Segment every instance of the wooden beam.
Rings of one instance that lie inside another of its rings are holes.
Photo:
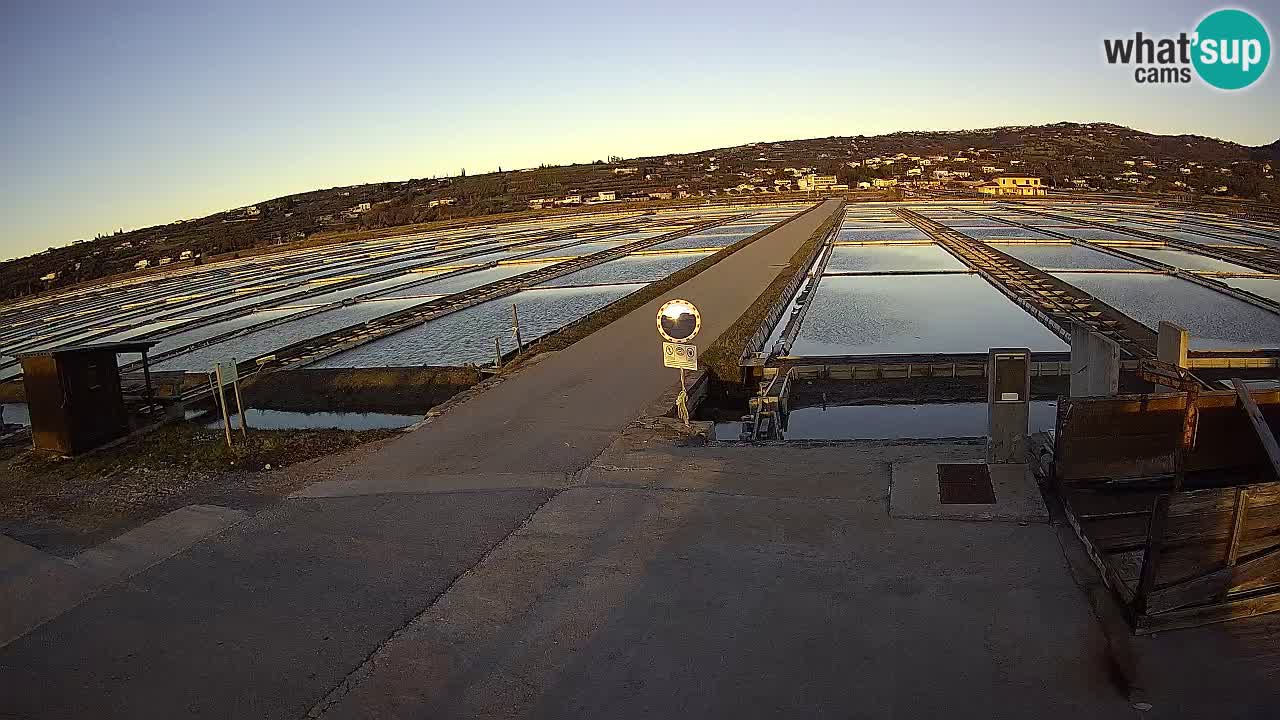
[[[1222,603],[1193,607],[1161,613],[1157,615],[1139,615],[1135,618],[1134,627],[1135,634],[1143,635],[1161,631],[1195,627],[1250,617],[1273,612],[1280,611],[1280,593],[1272,593],[1258,596],[1241,598]]]
[[[1272,470],[1276,478],[1280,480],[1280,447],[1248,388],[1240,378],[1233,378],[1232,382],[1240,403],[1251,423],[1271,464]]]
[[[1246,519],[1249,497],[1249,488],[1238,488],[1236,494],[1236,500],[1232,518],[1232,525],[1227,554],[1226,563],[1228,567],[1234,566],[1238,560],[1240,543]]]
[[[1133,600],[1133,608],[1138,615],[1148,613],[1149,599],[1153,590],[1158,569],[1162,539],[1165,533],[1165,525],[1168,518],[1170,503],[1170,496],[1166,494],[1158,497],[1154,503],[1148,526],[1147,540],[1140,574]]]
[[[1240,552],[1240,546],[1247,515],[1248,505],[1248,488],[1237,488],[1235,505],[1232,516],[1232,524],[1227,547],[1225,561],[1225,567],[1230,568],[1237,564]],[[1230,589],[1224,587],[1218,594],[1217,599],[1225,602]]]
[[[1146,613],[1152,614],[1173,610],[1215,598],[1230,590],[1233,586],[1261,578],[1280,570],[1280,547],[1266,552],[1241,564],[1226,567],[1199,577],[1151,593],[1147,596]]]

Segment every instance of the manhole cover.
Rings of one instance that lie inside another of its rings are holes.
[[[939,477],[938,481],[941,504],[992,504],[996,502],[988,468],[986,464],[938,464]]]

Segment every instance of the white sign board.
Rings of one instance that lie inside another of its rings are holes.
[[[225,387],[238,381],[238,371],[236,361],[223,361],[215,362],[214,367],[209,373],[216,374],[220,371],[220,378],[222,386]]]
[[[664,367],[692,370],[697,371],[697,349],[695,345],[691,345],[663,342],[663,351]]]

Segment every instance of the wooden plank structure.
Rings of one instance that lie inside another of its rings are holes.
[[[1242,381],[1235,381],[1235,391],[1060,399],[1052,475],[1066,507],[1069,521],[1138,633],[1218,622],[1280,610],[1280,450],[1272,431],[1280,425],[1280,390],[1249,391]]]

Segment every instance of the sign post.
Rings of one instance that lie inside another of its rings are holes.
[[[697,370],[697,347],[688,342],[697,335],[701,325],[701,318],[698,310],[689,300],[673,299],[663,304],[657,314],[657,330],[664,341],[662,345],[664,366],[680,369],[681,390],[677,397],[677,408],[681,419],[687,427],[689,423],[687,389],[684,370]]]
[[[511,307],[512,311],[513,326],[512,328],[517,351],[517,355],[521,354],[523,350],[523,345],[521,335],[517,306],[514,302]]]
[[[247,420],[243,406],[241,393],[238,382],[238,367],[236,362],[233,358],[230,362],[216,361],[211,374],[216,384],[216,398],[220,407],[224,424],[224,432],[227,445],[231,447],[231,432],[228,407],[224,389],[227,384],[232,385],[236,402],[242,438],[247,440]]]
[[[229,419],[224,391],[224,381],[220,363],[215,363],[212,373],[216,386],[216,398],[222,415],[225,438],[228,449],[232,448],[232,443]]]

